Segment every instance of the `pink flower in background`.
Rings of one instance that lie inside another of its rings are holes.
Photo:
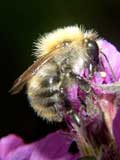
[[[105,54],[101,56],[102,66],[105,69],[101,72],[95,73],[94,79],[91,87],[92,87],[94,94],[93,100],[91,103],[90,94],[86,97],[86,93],[82,92],[77,85],[74,84],[71,88],[68,88],[68,98],[70,102],[75,108],[79,110],[81,104],[80,100],[78,96],[79,94],[88,104],[88,106],[92,106],[92,108],[88,107],[89,110],[90,110],[90,115],[87,115],[89,111],[82,111],[82,115],[77,114],[73,116],[78,116],[80,121],[80,126],[77,126],[70,118],[69,120],[71,124],[70,133],[66,133],[61,130],[51,134],[42,139],[37,141],[30,144],[25,144],[23,140],[19,137],[14,135],[9,135],[0,139],[0,160],[75,160],[80,159],[80,156],[89,155],[93,154],[93,156],[99,155],[99,160],[109,160],[112,156],[112,160],[120,160],[119,154],[117,149],[120,149],[120,111],[119,107],[120,103],[119,88],[120,88],[119,84],[115,84],[120,81],[120,54],[113,45],[108,42],[104,40],[100,40],[96,43],[98,43],[100,50]],[[73,141],[76,141],[78,148],[80,152],[71,153],[70,148]],[[117,86],[117,90],[113,85],[111,88],[109,87],[114,84],[118,85]],[[81,126],[81,122],[85,124],[86,125]],[[108,59],[106,61],[105,55]],[[112,70],[115,74],[113,76]],[[100,85],[104,85],[101,88]],[[100,106],[96,108],[96,106]],[[104,76],[101,75],[104,74]],[[93,160],[93,158],[90,159]]]

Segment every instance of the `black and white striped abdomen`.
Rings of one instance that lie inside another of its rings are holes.
[[[63,118],[60,112],[59,111],[61,107],[61,102],[62,100],[60,96],[60,86],[61,84],[59,72],[58,73],[57,68],[55,64],[47,64],[47,65],[40,69],[31,79],[28,83],[28,92],[27,90],[28,97],[32,107],[34,108],[38,115],[45,119],[47,119],[50,121],[62,121],[62,117]]]

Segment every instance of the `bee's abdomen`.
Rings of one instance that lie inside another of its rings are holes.
[[[47,76],[43,78],[41,78],[36,75],[36,76],[33,77],[28,84],[28,97],[30,101],[31,105],[35,110],[38,114],[40,116],[45,119],[48,119],[50,121],[62,121],[62,117],[63,118],[60,112],[61,104],[61,100],[62,102],[60,95],[60,82],[59,78],[55,75]]]

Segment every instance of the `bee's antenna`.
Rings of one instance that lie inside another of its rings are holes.
[[[115,81],[117,80],[116,76],[110,63],[109,62],[109,61],[106,55],[101,51],[100,52],[105,58],[109,66],[113,76]]]

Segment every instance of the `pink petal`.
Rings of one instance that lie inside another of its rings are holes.
[[[0,138],[0,159],[4,159],[9,152],[10,154],[10,152],[15,150],[17,148],[23,145],[24,144],[23,140],[19,137],[15,135],[11,135],[13,134],[9,135],[5,137],[4,136],[1,140]]]
[[[119,150],[120,152],[120,109],[119,109],[115,118],[113,122],[113,131],[117,145],[118,145]]]
[[[20,139],[18,138],[14,139],[13,137],[11,145],[14,144],[16,144],[17,147],[9,146],[9,154],[7,151],[7,154],[6,151],[8,147],[7,142],[4,146],[4,152],[4,157],[0,157],[1,158],[5,160],[77,160],[75,159],[79,158],[79,154],[74,154],[74,155],[68,152],[70,146],[72,142],[72,141],[69,136],[64,133],[66,132],[61,131],[57,131],[57,132],[50,134],[46,137],[41,140],[39,140],[33,143],[29,144],[27,144],[19,143]],[[3,137],[4,141],[9,142],[11,134],[10,136],[4,138]],[[3,154],[2,151],[3,150],[2,145],[0,149],[2,154]],[[13,134],[12,136],[14,136]],[[19,144],[21,145],[18,145]]]
[[[118,82],[120,79],[120,54],[116,48],[115,47],[115,46],[105,40],[99,40],[98,43],[100,49],[106,56],[109,61],[110,65],[111,65],[112,69],[114,72],[116,76]],[[107,82],[112,82],[114,81],[112,73],[110,68],[104,56],[102,56],[102,60],[105,70],[107,74]]]

